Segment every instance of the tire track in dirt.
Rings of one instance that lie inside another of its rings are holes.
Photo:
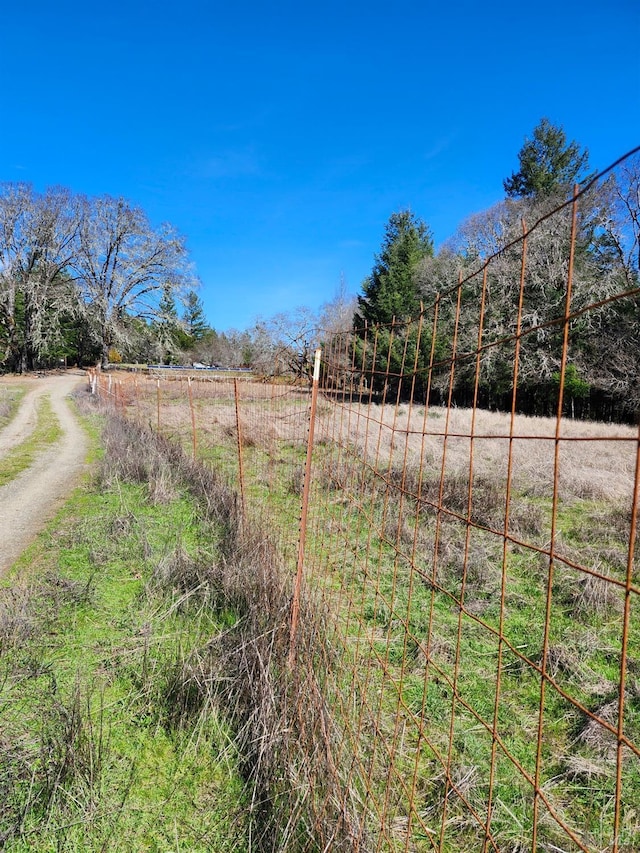
[[[87,449],[87,437],[64,399],[83,381],[79,374],[65,374],[35,381],[35,387],[27,393],[15,418],[0,435],[0,456],[29,436],[35,427],[37,399],[45,394],[50,397],[52,409],[59,421],[63,434],[60,440],[38,455],[33,464],[5,486],[0,487],[0,575],[9,568],[43,528],[77,483],[84,469]]]

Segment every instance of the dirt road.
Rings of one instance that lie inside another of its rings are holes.
[[[87,448],[86,436],[65,400],[72,390],[85,381],[80,373],[55,375],[44,378],[26,380],[29,389],[21,403],[20,409],[13,421],[0,433],[0,458],[27,438],[36,426],[37,399],[47,394],[63,431],[63,437],[54,445],[35,458],[33,465],[0,489],[0,574],[4,573],[15,561],[52,516],[77,483],[84,468]]]

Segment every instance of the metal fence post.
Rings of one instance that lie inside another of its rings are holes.
[[[292,603],[290,633],[289,662],[290,668],[295,662],[295,641],[300,608],[300,599],[305,551],[305,545],[310,484],[313,444],[321,359],[321,349],[319,348],[315,351],[308,438],[301,512],[297,567]]]
[[[192,428],[193,457],[196,458],[197,452],[197,445],[196,426],[195,415],[192,391],[191,377],[189,375],[188,380],[188,395],[190,408]]]
[[[238,379],[234,377],[234,392],[235,404],[236,426],[237,439],[239,483],[241,502],[242,519],[244,519],[246,515],[245,490],[244,485],[244,472],[242,446],[242,436],[240,416],[239,397],[239,388]]]

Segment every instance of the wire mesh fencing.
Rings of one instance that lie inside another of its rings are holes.
[[[143,428],[153,429],[212,467],[236,491],[243,510],[270,530],[285,562],[297,553],[310,409],[309,383],[296,377],[282,377],[278,383],[257,381],[252,377],[240,376],[214,378],[158,370],[155,375],[130,374],[100,375],[101,393],[124,415],[134,420]]]
[[[638,186],[637,160],[624,160],[565,203],[544,209],[530,227],[509,205],[476,228],[478,255],[466,254],[467,269],[446,284],[446,258],[422,270],[422,312],[415,318],[318,335],[323,345],[320,377],[315,384],[130,378],[110,395],[131,416],[159,430],[223,471],[238,491],[246,514],[263,520],[278,543],[293,586],[290,667],[313,670],[317,663],[296,652],[296,597],[301,594],[322,614],[331,652],[318,670],[314,689],[295,712],[302,732],[309,703],[323,706],[321,748],[332,779],[311,798],[318,849],[397,851],[631,851],[640,849],[640,625],[636,546],[640,481],[638,220],[616,230],[598,213],[613,196],[622,207]]]

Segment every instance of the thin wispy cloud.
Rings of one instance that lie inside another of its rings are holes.
[[[431,160],[435,159],[449,149],[449,148],[456,138],[457,134],[451,133],[443,137],[438,138],[432,145],[423,152],[423,160]]]
[[[539,19],[555,22],[526,39],[513,39],[513,33],[532,29],[529,8],[515,5],[508,16],[467,0],[460,4],[411,3],[395,16],[384,3],[329,3],[320,15],[314,4],[186,4],[184,14],[161,2],[152,16],[141,2],[127,4],[126,26],[114,5],[34,2],[4,4],[0,40],[0,75],[12,82],[3,92],[2,116],[11,131],[0,135],[0,180],[33,182],[37,188],[60,184],[82,193],[122,196],[146,210],[152,222],[170,221],[185,235],[203,283],[202,298],[210,323],[220,330],[250,322],[254,313],[276,313],[299,303],[320,304],[333,295],[342,273],[355,289],[371,269],[391,213],[408,208],[427,223],[440,246],[470,213],[490,206],[503,195],[503,180],[517,165],[517,152],[542,116],[547,115],[589,152],[592,169],[603,168],[635,144],[640,134],[640,113],[628,107],[637,101],[637,2],[614,0],[615,10],[590,0],[577,5],[541,1],[536,7]],[[577,86],[575,65],[566,51],[568,33],[584,55],[590,86]],[[95,92],[117,91],[118,109],[104,122],[96,110]],[[42,128],[60,125],[60,98],[73,83],[73,103],[65,114],[63,133],[49,133],[43,145]],[[82,75],[68,63],[50,63],[51,43],[62,55],[80,57]],[[25,37],[30,47],[29,73],[15,74],[24,64]]]
[[[352,239],[339,240],[338,247],[343,249],[356,248],[360,248],[367,245],[364,240]]]
[[[199,165],[197,170],[200,177],[208,179],[247,177],[258,177],[263,175],[263,168],[257,155],[252,150],[237,150],[231,149],[219,153],[207,159]]]

